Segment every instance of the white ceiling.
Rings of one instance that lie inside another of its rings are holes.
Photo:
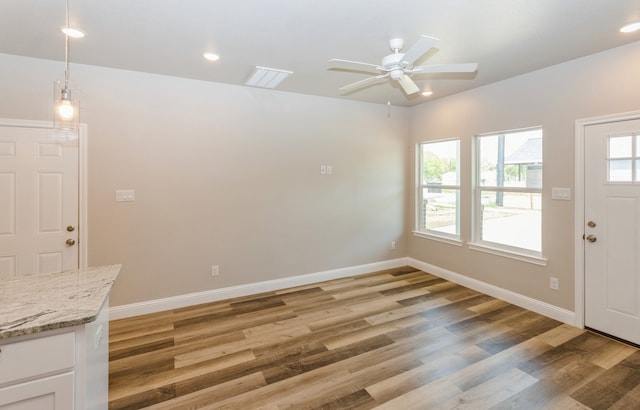
[[[640,0],[277,0],[69,0],[71,25],[87,31],[85,39],[71,39],[70,64],[79,63],[241,85],[247,80],[256,65],[294,71],[277,89],[283,91],[406,106],[417,104],[628,43],[640,40],[640,33],[622,34],[617,31],[623,24],[640,20]],[[470,78],[413,77],[419,87],[433,89],[434,96],[407,98],[399,87],[387,82],[343,95],[338,87],[366,78],[366,74],[329,70],[328,59],[339,58],[377,64],[389,53],[388,40],[394,37],[405,38],[405,50],[422,34],[440,37],[439,51],[417,62],[429,64],[479,62],[477,76]],[[0,0],[0,52],[54,60],[64,60],[64,36],[58,29],[65,24],[65,0]],[[217,52],[222,59],[214,63],[202,59],[203,51]]]

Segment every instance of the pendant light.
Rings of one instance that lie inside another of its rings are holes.
[[[79,104],[77,91],[71,90],[69,83],[69,16],[69,0],[66,0],[66,26],[62,29],[65,36],[65,62],[64,81],[56,80],[54,83],[54,128],[63,132],[65,139],[70,139],[77,138],[78,133],[79,115]]]

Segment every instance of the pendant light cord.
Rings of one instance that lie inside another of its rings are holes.
[[[65,83],[64,88],[68,90],[68,82],[69,60],[69,35],[65,33]],[[66,0],[66,28],[69,28],[69,0]]]

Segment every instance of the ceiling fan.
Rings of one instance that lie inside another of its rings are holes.
[[[330,59],[329,62],[334,68],[352,71],[380,72],[381,74],[340,87],[340,91],[348,91],[367,86],[386,78],[397,81],[407,95],[419,92],[419,88],[411,78],[412,75],[442,73],[474,73],[477,69],[478,63],[454,64],[440,64],[421,66],[412,66],[416,61],[436,45],[440,40],[434,37],[422,35],[415,44],[404,53],[400,52],[404,45],[404,40],[400,38],[391,39],[389,45],[393,53],[383,58],[380,65],[340,59]]]

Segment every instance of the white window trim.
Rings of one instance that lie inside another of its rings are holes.
[[[430,231],[414,231],[412,232],[414,236],[426,239],[432,240],[457,246],[462,247],[465,243],[459,239],[459,235],[448,234],[440,232],[434,231],[428,230]]]
[[[541,266],[547,266],[548,258],[543,257],[541,253],[533,251],[529,252],[525,249],[519,248],[508,249],[507,245],[497,244],[490,242],[480,241],[482,242],[468,242],[467,245],[469,249],[481,252],[483,252],[508,258]]]
[[[523,193],[538,193],[542,195],[543,187],[536,188],[484,186],[480,184],[480,173],[478,168],[480,151],[479,146],[480,138],[505,133],[505,134],[531,130],[543,130],[542,126],[534,127],[501,131],[481,134],[477,134],[473,138],[472,151],[473,149],[472,162],[473,183],[472,204],[472,240],[467,243],[468,248],[476,251],[488,253],[542,266],[547,266],[547,260],[541,252],[536,251],[483,240],[478,237],[482,229],[482,221],[479,217],[479,208],[483,191]],[[542,163],[544,169],[544,158]]]

